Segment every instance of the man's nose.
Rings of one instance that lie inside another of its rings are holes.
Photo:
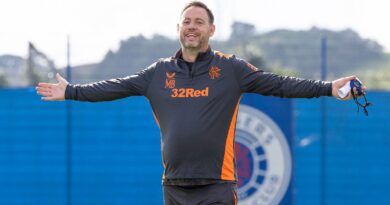
[[[188,25],[188,29],[191,30],[195,30],[197,28],[195,23],[191,23]]]

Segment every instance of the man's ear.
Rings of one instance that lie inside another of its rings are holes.
[[[180,27],[179,23],[177,23],[177,33],[179,33],[179,27]]]
[[[216,28],[214,24],[213,23],[210,27],[210,37],[212,37],[214,35]]]

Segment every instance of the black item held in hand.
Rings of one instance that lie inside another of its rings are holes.
[[[359,112],[360,107],[362,107],[366,116],[368,116],[367,106],[372,106],[373,104],[367,101],[365,94],[363,91],[362,87],[362,83],[358,80],[356,79],[350,81],[350,85],[352,94],[354,100],[357,105],[358,111]],[[364,105],[358,101],[358,97],[359,97],[362,96],[364,97]]]

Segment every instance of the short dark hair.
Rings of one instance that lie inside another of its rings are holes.
[[[205,9],[208,15],[209,19],[209,23],[212,24],[214,23],[214,16],[212,12],[207,6],[207,5],[200,1],[192,1],[188,3],[183,9],[181,13],[181,16],[184,12],[184,11],[193,6],[195,7],[199,7]]]

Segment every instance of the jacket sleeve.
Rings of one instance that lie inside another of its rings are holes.
[[[133,75],[122,78],[113,79],[101,81],[89,84],[77,85],[68,84],[65,93],[65,99],[94,102],[105,101],[110,101],[123,98],[130,96],[135,96],[146,95],[149,84],[152,80],[156,66],[156,62],[147,68]]]
[[[260,70],[249,63],[243,60],[239,59],[235,59],[235,74],[242,93],[248,92],[251,93],[256,93],[268,96],[276,96],[286,98],[310,98],[324,96],[332,96],[332,83],[330,82],[314,80],[308,80],[287,76],[281,76]]]

